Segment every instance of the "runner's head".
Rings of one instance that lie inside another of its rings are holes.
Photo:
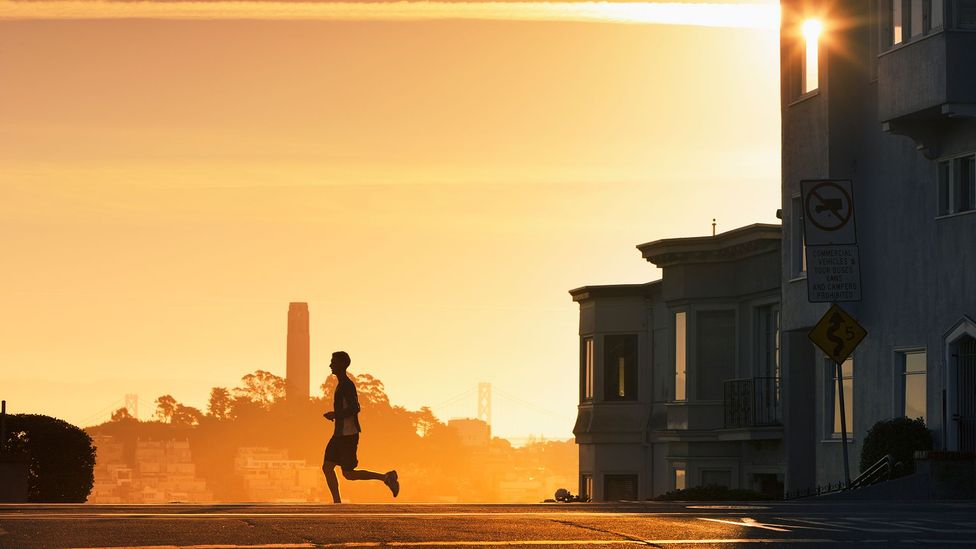
[[[342,351],[337,351],[332,354],[332,358],[330,364],[330,368],[333,374],[336,374],[341,372],[345,372],[351,363],[351,360],[347,352]]]

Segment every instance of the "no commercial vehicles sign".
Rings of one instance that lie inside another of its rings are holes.
[[[840,245],[838,246],[812,246],[807,248],[807,262],[808,278],[807,282],[808,296],[808,301],[812,303],[861,301],[860,276],[858,249],[857,245]]]
[[[854,219],[853,189],[851,180],[803,180],[801,185],[806,246],[839,245],[853,245],[857,243]]]
[[[860,264],[854,218],[853,183],[849,180],[805,180],[800,182],[802,193],[802,212],[806,253],[808,301],[813,303],[824,302],[845,302],[861,300]]]

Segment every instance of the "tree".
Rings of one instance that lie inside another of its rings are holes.
[[[163,395],[156,399],[157,410],[155,415],[161,422],[172,422],[172,418],[178,404],[175,398],[170,395]]]
[[[224,420],[230,417],[232,401],[230,393],[226,388],[220,387],[214,387],[211,391],[208,406],[208,415],[218,420]]]
[[[19,414],[7,417],[8,432],[6,445],[12,452],[28,456],[28,496],[30,502],[85,503],[93,485],[94,478],[95,450],[90,437],[85,431],[62,420],[47,416],[30,414]]]
[[[422,406],[418,411],[412,412],[408,412],[415,430],[419,436],[424,437],[435,427],[439,425],[443,425],[436,417],[428,406]]]
[[[122,407],[112,412],[111,417],[111,421],[122,421],[134,419],[126,407]]]
[[[860,468],[862,472],[866,470],[886,455],[890,454],[896,463],[900,463],[904,466],[894,471],[891,477],[896,477],[911,473],[915,471],[914,452],[918,450],[931,450],[933,446],[932,435],[921,418],[911,419],[904,417],[900,417],[884,421],[879,421],[870,429],[865,438],[861,453]]]
[[[390,406],[389,399],[385,392],[385,385],[378,379],[368,374],[350,375],[351,379],[356,386],[360,405],[364,408],[371,405],[388,407]],[[332,400],[337,382],[335,376],[329,376],[326,380],[320,387],[323,393],[324,399],[328,402]]]
[[[252,374],[248,374],[242,377],[243,386],[233,389],[237,397],[248,399],[261,405],[266,409],[276,402],[284,399],[286,383],[284,379],[267,371],[261,370],[257,370]]]
[[[187,426],[191,426],[199,424],[203,417],[202,413],[199,409],[181,404],[176,404],[175,408],[171,417],[171,423],[175,425]]]

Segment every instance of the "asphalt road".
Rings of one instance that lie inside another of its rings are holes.
[[[193,548],[260,549],[378,547],[623,547],[641,545],[660,547],[801,546],[838,546],[871,543],[876,547],[927,545],[933,547],[976,547],[976,502],[846,502],[804,501],[781,503],[744,504],[669,503],[496,505],[292,505],[236,504],[208,505],[178,504],[159,506],[125,505],[0,505],[0,548]]]

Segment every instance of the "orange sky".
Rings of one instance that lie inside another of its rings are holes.
[[[659,276],[633,246],[657,238],[706,234],[715,216],[721,230],[753,222],[774,222],[778,201],[779,147],[777,30],[678,25],[486,20],[255,20],[217,19],[54,20],[10,18],[0,21],[0,233],[4,285],[0,291],[0,393],[11,411],[47,413],[81,424],[101,421],[126,392],[139,393],[144,420],[161,393],[202,408],[211,386],[230,386],[257,368],[284,374],[284,332],[288,301],[309,301],[312,329],[313,387],[325,379],[330,351],[345,348],[353,357],[352,371],[372,373],[384,381],[393,402],[413,408],[441,403],[485,380],[495,384],[494,432],[504,436],[570,437],[577,395],[577,309],[566,290],[586,284],[640,282]],[[443,418],[474,415],[475,397],[434,410]],[[501,392],[538,405],[535,410],[503,397]]]

